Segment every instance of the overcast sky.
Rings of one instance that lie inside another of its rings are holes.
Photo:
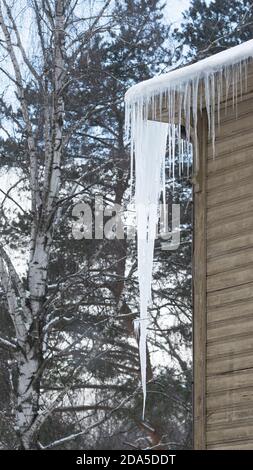
[[[180,23],[181,19],[181,13],[188,8],[190,4],[190,0],[167,0],[166,10],[167,16],[169,22],[173,22]]]

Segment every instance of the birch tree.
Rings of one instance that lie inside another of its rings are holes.
[[[14,123],[22,137],[29,160],[28,168],[31,209],[29,213],[30,243],[26,283],[22,282],[7,249],[2,242],[0,248],[0,274],[1,284],[8,303],[8,312],[13,325],[13,339],[0,338],[1,344],[13,352],[15,360],[16,375],[15,386],[15,428],[20,447],[26,449],[38,448],[38,436],[41,426],[62,398],[64,390],[47,406],[43,408],[40,401],[40,383],[47,360],[47,331],[52,319],[45,308],[48,286],[48,271],[54,228],[60,208],[59,201],[62,180],[61,175],[64,141],[64,105],[66,92],[71,79],[68,74],[69,63],[74,63],[81,51],[88,50],[88,45],[95,33],[107,27],[104,16],[111,1],[103,2],[97,5],[96,14],[92,17],[82,17],[83,12],[78,11],[78,3],[74,0],[34,0],[29,4],[4,0],[0,4],[1,47],[3,60],[1,66],[3,80],[7,81],[15,91],[16,100],[21,112],[20,118]],[[26,96],[28,79],[32,82],[35,89],[40,91],[42,98],[41,122],[35,126],[31,118],[31,113]],[[36,42],[37,54],[32,57],[20,21],[22,8],[25,8],[27,25],[32,28]],[[38,144],[38,134],[41,125],[43,133],[43,148]]]
[[[103,196],[106,204],[122,203],[128,199],[129,157],[124,141],[124,93],[129,85],[164,69],[164,61],[171,64],[171,54],[163,48],[169,32],[162,22],[163,11],[158,0],[129,0],[109,2],[96,2],[93,10],[88,10],[89,1],[34,1],[30,4],[1,1],[1,32],[2,61],[0,65],[4,93],[0,98],[1,124],[1,164],[21,170],[9,189],[0,188],[2,198],[1,215],[4,228],[1,232],[1,318],[5,318],[7,325],[2,321],[0,344],[5,362],[4,379],[8,382],[10,415],[6,415],[3,428],[13,423],[17,438],[12,447],[31,448],[92,448],[104,445],[108,448],[166,448],[183,442],[185,429],[182,416],[189,416],[187,390],[174,375],[174,369],[157,374],[149,360],[149,388],[146,424],[141,421],[141,396],[138,348],[132,321],[138,313],[138,289],[136,279],[135,246],[124,240],[72,240],[71,235],[71,211],[76,202],[83,200],[93,206],[95,195]],[[178,302],[176,295],[166,290],[164,286],[172,265],[174,275],[178,266],[182,272],[186,265],[175,256],[167,261],[166,270],[162,267],[157,246],[157,259],[161,267],[156,291],[151,349],[162,349],[167,358],[173,355],[174,333],[189,337],[189,325],[182,326],[189,308],[182,292]],[[177,329],[164,330],[160,315],[162,308],[170,308],[180,320]],[[9,219],[5,206],[8,202],[16,209],[17,221]],[[187,373],[186,362],[180,358],[180,348],[175,348],[175,354]],[[18,269],[15,257],[17,250],[22,260],[22,272]],[[31,37],[26,31],[32,22]],[[9,105],[8,92],[13,103]]]

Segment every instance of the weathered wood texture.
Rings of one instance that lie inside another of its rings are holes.
[[[193,404],[194,412],[194,446],[198,449],[204,449],[206,446],[206,335],[207,331],[206,300],[206,283],[207,279],[206,272],[206,229],[207,225],[206,220],[206,183],[207,139],[207,129],[208,129],[206,112],[198,123],[198,153],[200,157],[199,169],[196,175],[196,183],[194,187],[194,230],[193,253],[193,301],[194,305],[193,326],[194,373],[194,400]]]
[[[205,110],[199,118],[198,130],[200,170],[194,179],[194,233],[193,256],[193,287],[194,307],[193,324],[194,336],[194,449],[253,449],[253,63],[248,66],[248,86],[239,98],[235,108],[231,90],[227,97],[221,105],[221,114],[220,126],[216,125],[216,142],[214,159],[212,144],[207,135],[207,120]],[[168,110],[165,102],[161,114],[157,116],[157,120],[168,121]]]
[[[238,103],[236,111],[230,103],[227,110],[223,107],[221,114],[221,125],[216,140],[216,155],[214,160],[211,143],[207,147],[206,196],[206,248],[207,252],[206,267],[207,328],[202,340],[202,347],[206,354],[206,363],[205,420],[206,426],[205,433],[206,449],[253,449],[253,93],[253,81],[250,74],[248,91]]]

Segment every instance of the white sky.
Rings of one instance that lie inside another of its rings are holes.
[[[169,22],[181,23],[180,22],[182,18],[181,14],[184,10],[188,9],[188,8],[190,4],[190,0],[167,0],[166,3],[166,14],[168,21]]]

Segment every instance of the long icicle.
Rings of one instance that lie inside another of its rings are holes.
[[[186,79],[183,73],[181,80],[169,81],[170,74],[167,74],[168,81],[162,81],[157,87],[155,78],[153,82],[154,86],[150,87],[152,80],[148,81],[139,88],[133,87],[126,95],[126,135],[131,143],[131,181],[130,185],[132,189],[133,171],[133,159],[135,159],[136,179],[135,199],[137,215],[138,255],[138,276],[140,296],[140,317],[139,321],[140,337],[139,343],[142,385],[144,398],[143,411],[144,416],[146,396],[146,340],[148,320],[148,306],[151,300],[152,267],[153,263],[154,241],[158,216],[158,207],[160,194],[165,185],[165,164],[166,140],[168,134],[169,164],[169,174],[175,176],[175,159],[176,139],[181,137],[181,122],[185,122],[186,138],[186,147],[189,151],[192,134],[196,137],[198,116],[204,107],[207,109],[209,134],[213,148],[213,155],[215,150],[215,142],[216,122],[219,128],[221,99],[225,96],[226,102],[231,91],[235,106],[239,95],[242,95],[243,79],[247,87],[247,70],[248,58],[241,58],[237,63],[217,66],[213,69],[201,70],[193,64],[198,73]],[[168,125],[155,121],[161,113],[164,103],[166,103],[168,114]],[[179,154],[183,166],[184,152],[184,145],[180,141],[178,145],[182,152],[182,158]],[[253,42],[249,42],[252,50]],[[216,110],[218,118],[216,121]],[[161,179],[161,172],[164,173]]]
[[[140,131],[142,136],[142,142],[136,149],[136,210],[138,239],[137,243],[138,259],[138,276],[140,295],[140,318],[139,330],[140,334],[139,341],[140,362],[141,366],[141,379],[144,397],[143,406],[143,417],[144,419],[146,395],[146,340],[148,320],[148,307],[151,301],[151,289],[153,258],[154,245],[156,234],[156,226],[158,219],[158,206],[161,184],[161,169],[166,151],[166,146],[168,129],[168,125],[163,123],[151,121],[143,121]]]

